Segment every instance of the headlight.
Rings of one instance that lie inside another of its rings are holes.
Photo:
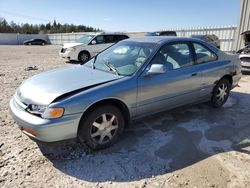
[[[30,105],[29,106],[27,109],[30,113],[34,114],[41,115],[45,112],[46,108],[46,106],[38,105],[32,105],[34,104]]]
[[[64,112],[64,108],[50,108],[46,106],[38,105],[29,105],[28,109],[27,109],[30,113],[38,115],[45,119],[58,118],[62,117]]]
[[[75,51],[76,48],[72,47],[68,48],[67,47],[67,51]]]

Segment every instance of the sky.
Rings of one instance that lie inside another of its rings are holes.
[[[12,20],[17,23],[28,23],[37,24],[53,22],[54,18],[57,22],[64,23],[82,24],[88,26],[99,28],[105,31],[119,31],[123,32],[152,31],[180,28],[215,26],[237,25],[239,16],[240,6],[240,0],[119,0],[37,0],[0,0],[0,17],[4,17],[8,21]]]

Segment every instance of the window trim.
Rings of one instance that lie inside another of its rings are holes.
[[[218,56],[215,52],[205,45],[199,42],[193,41],[189,42],[191,43],[191,47],[193,52],[194,62],[195,65],[203,64],[206,63],[213,62],[218,60]],[[214,54],[216,58],[215,59],[210,61],[206,61],[199,63],[197,61],[197,56],[194,45],[195,43],[203,47],[209,51],[210,53]]]

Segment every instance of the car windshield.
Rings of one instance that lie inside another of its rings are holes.
[[[91,40],[92,38],[93,40],[94,35],[85,35],[81,37],[77,40],[75,41],[78,43],[88,44]]]
[[[94,58],[85,64],[86,66],[90,66],[96,69],[111,72],[115,74],[126,76],[129,76],[136,72],[145,62],[151,53],[154,49],[157,43],[132,42],[134,41],[122,41],[104,51]]]

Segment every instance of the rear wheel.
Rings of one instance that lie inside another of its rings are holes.
[[[231,89],[231,84],[228,79],[223,78],[223,79],[220,80],[214,88],[211,101],[213,106],[217,108],[222,106],[227,100]]]
[[[83,118],[82,119],[79,126],[78,135],[79,140],[83,143],[86,143],[90,148],[95,149],[107,148],[108,147],[115,143],[119,137],[119,135],[123,132],[125,123],[124,118],[121,112],[117,107],[109,105],[105,105],[95,109],[89,113]]]
[[[89,56],[88,52],[82,51],[84,52],[80,52],[78,56],[78,60],[82,62],[82,63],[86,63],[90,58],[90,54]]]

